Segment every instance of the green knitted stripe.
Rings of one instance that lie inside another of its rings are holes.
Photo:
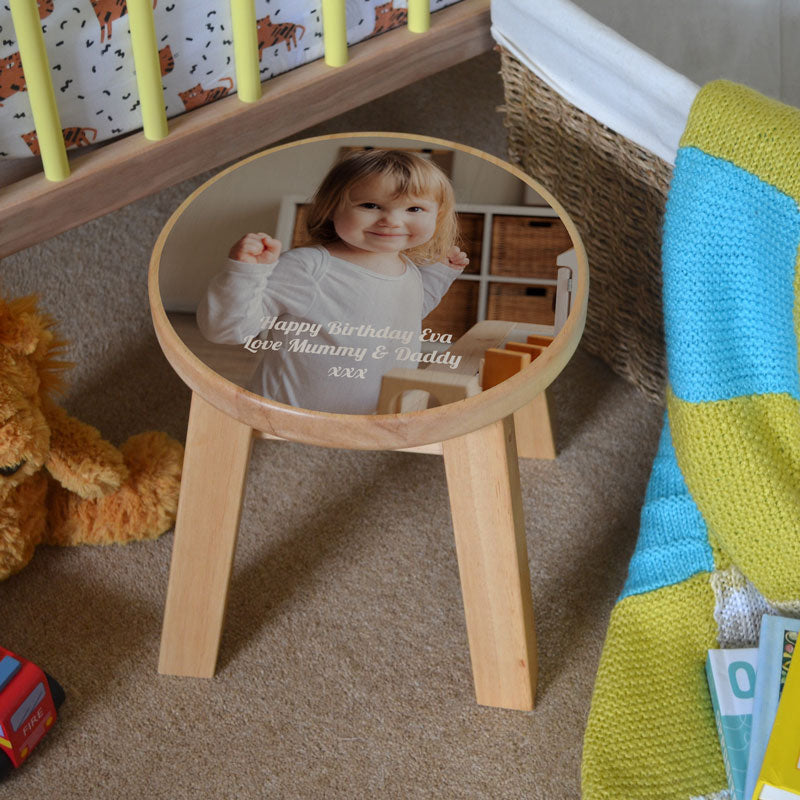
[[[684,403],[668,392],[668,406],[677,456],[687,485],[704,518],[714,542],[772,603],[788,603],[800,596],[800,491],[800,403],[785,395],[755,395],[701,404]],[[746,436],[747,447],[740,446]]]
[[[715,602],[708,572],[691,577],[683,583],[622,599],[614,608],[600,665],[584,743],[583,800],[670,800],[715,792],[727,784],[703,666],[707,650],[716,646],[717,627],[713,617]]]
[[[696,147],[708,154],[727,160],[755,175],[800,202],[800,110],[763,96],[750,88],[721,80],[709,83],[700,90],[693,104],[688,122],[680,143],[680,147]],[[769,124],[753,125],[755,119],[767,120]]]

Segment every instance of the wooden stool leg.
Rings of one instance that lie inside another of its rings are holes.
[[[180,495],[162,633],[159,667],[161,673],[197,677],[213,677],[222,629],[228,588],[238,530],[244,485],[253,437],[251,428],[221,412],[197,395],[193,394],[188,429]]]
[[[547,391],[544,390],[514,414],[518,454],[519,458],[546,459],[556,459],[555,432]]]
[[[443,442],[443,448],[476,695],[479,704],[522,710],[532,710],[535,698],[537,663],[534,621],[513,419],[509,417],[470,434]]]

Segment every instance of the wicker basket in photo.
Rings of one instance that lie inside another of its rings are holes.
[[[486,318],[553,326],[555,319],[555,286],[528,286],[513,284],[490,284],[489,289]]]
[[[496,214],[492,220],[492,248],[490,270],[492,275],[521,277],[531,277],[553,279],[557,277],[557,257],[571,247],[571,240],[564,224],[560,219],[551,217],[523,217],[512,215]]]
[[[464,271],[465,274],[476,274],[480,272],[482,253],[484,213],[459,212],[457,216],[459,233],[459,246],[469,254],[470,262]]]
[[[665,202],[672,168],[666,162],[611,130],[565,100],[507,52],[501,49],[501,71],[505,93],[505,122],[508,132],[510,159],[538,181],[561,202],[577,226],[587,252],[590,269],[590,296],[583,344],[588,351],[604,359],[614,371],[631,381],[651,399],[662,402],[666,377],[661,296],[660,244]]]
[[[474,325],[478,315],[478,301],[479,287],[477,282],[462,280],[456,280],[437,306],[422,322],[422,328],[430,327],[433,331],[452,334],[456,338],[462,336]]]

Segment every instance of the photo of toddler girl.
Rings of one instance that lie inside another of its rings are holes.
[[[435,308],[469,260],[456,244],[458,235],[454,195],[449,179],[433,162],[408,151],[369,149],[349,154],[335,164],[321,182],[311,202],[306,222],[311,245],[283,251],[280,241],[263,232],[249,232],[232,245],[226,266],[213,278],[197,310],[197,323],[204,336],[213,343],[249,345],[258,339],[260,362],[247,389],[279,402],[311,410],[364,414],[375,413],[383,374],[397,366],[409,367],[407,352],[420,353],[421,321]],[[353,367],[348,377],[332,377],[343,364]],[[404,362],[398,361],[398,339],[402,339],[406,354]],[[277,337],[278,331],[288,331],[285,338]]]

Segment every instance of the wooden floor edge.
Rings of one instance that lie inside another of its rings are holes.
[[[72,175],[62,182],[50,182],[40,172],[0,189],[0,259],[203,172],[255,152],[296,133],[491,49],[494,44],[490,32],[489,0],[464,0],[433,14],[430,32],[414,35],[402,27],[352,46],[350,63],[337,69],[327,68],[320,59],[264,82],[264,94],[258,102],[245,105],[234,96],[170,120],[170,135],[157,142],[146,141],[140,131],[71,159]],[[316,114],[307,112],[317,106]]]

